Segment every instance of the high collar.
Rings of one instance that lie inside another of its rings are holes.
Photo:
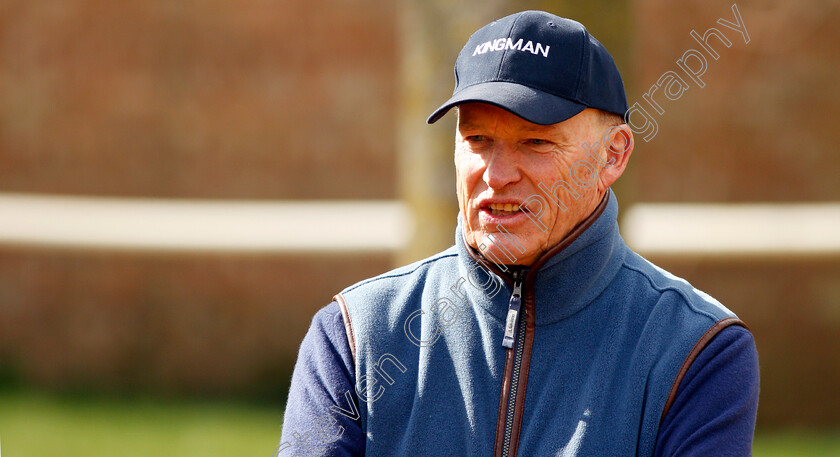
[[[535,261],[528,271],[523,287],[525,300],[534,300],[536,325],[547,325],[557,322],[578,312],[594,300],[607,286],[618,271],[625,255],[626,247],[620,236],[617,223],[618,204],[612,191],[608,190],[603,200],[592,214],[571,231],[566,237]],[[494,265],[474,252],[464,241],[462,215],[459,213],[456,231],[456,245],[462,270],[472,276],[469,281],[473,284],[485,284],[488,280],[486,268],[480,266],[478,260],[489,266],[494,280],[505,285],[494,294],[492,288],[482,292],[478,287],[466,287],[470,301],[501,320],[505,318],[512,288],[509,277]]]

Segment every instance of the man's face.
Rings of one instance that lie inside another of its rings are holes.
[[[598,110],[587,109],[564,122],[546,126],[531,123],[503,109],[483,103],[467,103],[459,106],[455,153],[458,201],[464,220],[464,233],[467,244],[487,255],[489,250],[501,263],[529,265],[569,233],[576,224],[591,214],[608,187],[623,170],[627,157],[620,157],[618,162],[605,170],[598,160],[589,155],[582,145],[602,142],[606,127]],[[567,190],[558,187],[553,194],[568,208],[564,211],[537,186],[542,182],[549,190],[557,180],[565,180],[580,197],[575,200]],[[532,195],[543,196],[542,213],[536,202],[525,207],[521,204]],[[572,166],[579,160],[588,161],[592,167],[576,165],[574,172],[576,181],[572,179]],[[517,258],[513,262],[496,246],[500,244]],[[605,148],[600,144],[594,153],[606,160]],[[513,242],[501,233],[500,224],[512,236]],[[574,182],[588,184],[582,188]],[[541,228],[531,217],[541,222]],[[532,212],[526,215],[528,207]]]

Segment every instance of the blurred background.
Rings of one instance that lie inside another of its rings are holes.
[[[580,21],[611,51],[624,77],[629,103],[644,103],[643,94],[689,49],[701,49],[688,32],[717,27],[733,42],[729,49],[711,39],[721,58],[709,61],[702,89],[694,83],[676,102],[657,95],[663,114],[646,107],[657,121],[658,134],[647,143],[639,136],[629,169],[616,186],[625,238],[638,252],[719,299],[748,323],[758,342],[762,379],[755,456],[839,456],[840,450],[840,156],[833,145],[840,108],[839,0],[737,1],[750,41],[716,20],[734,21],[731,1],[599,0],[586,1],[302,0],[34,0],[0,0],[0,447],[7,456],[158,456],[272,455],[279,439],[284,403],[296,351],[314,313],[347,285],[444,249],[453,242],[456,208],[452,162],[453,117],[427,127],[425,117],[452,93],[454,59],[469,34],[492,19],[525,9],[542,9]]]

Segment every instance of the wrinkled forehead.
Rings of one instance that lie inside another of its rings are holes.
[[[546,125],[533,123],[526,120],[509,111],[491,104],[476,102],[460,104],[457,108],[457,129],[462,132],[473,130],[491,129],[495,130],[514,131],[522,133],[534,133],[567,136],[582,132],[599,122],[600,117],[597,110],[587,109],[576,115],[562,122]]]

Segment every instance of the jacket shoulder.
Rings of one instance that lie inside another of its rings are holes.
[[[458,255],[456,247],[453,246],[445,250],[429,257],[358,282],[342,290],[340,294],[345,295],[370,292],[374,290],[385,290],[397,287],[401,288],[408,284],[415,283],[426,277],[432,269],[439,268],[444,264],[448,262],[455,263]]]
[[[457,271],[457,250],[453,247],[430,257],[359,282],[346,288],[334,297],[339,304],[351,346],[356,350],[367,347],[374,341],[382,343],[390,339],[381,337],[382,332],[403,332],[405,315],[422,306],[424,296],[434,295],[440,279],[445,276],[434,271]],[[374,339],[370,337],[374,334],[380,335]]]
[[[654,264],[631,250],[629,254],[625,259],[624,268],[638,275],[640,280],[663,299],[667,297],[669,301],[684,304],[692,313],[706,316],[715,322],[728,318],[738,318],[733,312],[712,296],[694,287],[687,281]]]

